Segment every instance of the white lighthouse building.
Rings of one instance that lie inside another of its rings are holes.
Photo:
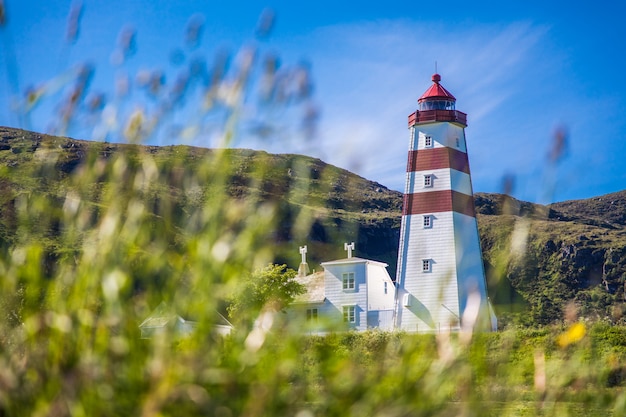
[[[496,319],[487,297],[486,283],[475,212],[465,134],[466,114],[455,109],[456,98],[440,84],[441,77],[436,73],[432,78],[433,83],[418,101],[418,110],[408,117],[410,138],[396,281],[397,289],[395,319],[396,328],[411,332],[438,332],[480,327],[485,330],[496,329]]]

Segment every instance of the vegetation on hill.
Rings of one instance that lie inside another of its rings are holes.
[[[508,196],[479,194],[476,197],[479,225],[485,262],[495,302],[500,306],[501,316],[507,324],[512,316],[508,313],[517,311],[513,322],[529,325],[547,324],[561,320],[568,309],[576,309],[581,316],[591,320],[605,320],[612,323],[623,323],[626,310],[624,286],[626,282],[626,232],[620,220],[619,205],[624,203],[624,192],[575,202],[556,203],[546,207],[517,201]],[[599,205],[603,200],[607,200],[607,204]],[[513,308],[507,311],[512,301]],[[607,209],[606,218],[602,212]]]
[[[181,232],[180,223],[186,221],[189,214],[207,202],[211,195],[223,192],[237,200],[243,201],[252,195],[259,202],[275,203],[277,223],[268,237],[276,262],[299,265],[298,244],[309,244],[309,259],[313,265],[326,260],[344,257],[342,241],[355,241],[360,255],[389,263],[392,272],[395,268],[401,201],[401,194],[316,159],[295,155],[272,155],[259,151],[232,149],[218,151],[184,146],[159,147],[91,142],[43,135],[16,129],[0,128],[0,165],[3,169],[0,185],[2,190],[0,236],[7,244],[15,241],[15,209],[18,196],[25,194],[36,194],[48,197],[54,207],[61,208],[66,192],[72,188],[72,173],[79,173],[89,157],[105,162],[112,162],[117,154],[123,152],[133,164],[138,164],[141,154],[147,153],[153,156],[159,179],[143,197],[150,200],[151,208],[164,209],[157,204],[164,199],[168,201],[168,210],[175,222],[170,231],[173,242]],[[218,185],[210,179],[203,183],[199,182],[190,189],[182,181],[202,169],[202,164],[217,153],[220,154],[226,178]],[[97,216],[103,195],[110,186],[110,178],[103,176],[88,185],[89,193],[85,196]],[[39,235],[46,234],[52,239],[47,243],[53,255],[60,249],[54,241],[55,232],[39,230]],[[164,218],[163,213],[153,210],[155,224]],[[55,161],[42,164],[44,153]],[[128,169],[138,169],[137,165],[130,165]]]
[[[342,242],[356,241],[358,255],[388,263],[391,276],[395,275],[402,197],[400,193],[315,159],[297,155],[271,155],[263,152],[237,149],[213,150],[182,146],[160,147],[89,142],[0,127],[0,241],[6,249],[23,239],[36,240],[42,247],[45,271],[51,273],[60,258],[76,256],[87,232],[99,223],[111,190],[128,195],[129,180],[142,171],[141,158],[145,153],[152,157],[156,178],[139,196],[146,205],[146,218],[154,235],[158,234],[173,247],[183,241],[193,214],[219,194],[240,202],[255,201],[256,206],[271,205],[273,223],[262,238],[267,244],[269,261],[295,266],[299,263],[298,245],[308,244],[309,260],[315,270],[322,261],[344,257]],[[478,193],[475,200],[490,291],[503,325],[514,323],[527,325],[546,324],[561,320],[566,308],[577,308],[583,317],[620,322],[626,309],[624,286],[626,282],[626,219],[623,208],[626,203],[626,191],[585,200],[564,202],[545,206],[519,201],[504,195]],[[60,214],[77,192],[89,211],[82,229],[65,238],[61,230]],[[21,223],[17,221],[21,204],[33,196],[44,198],[49,216],[34,215]],[[219,181],[207,177],[205,181],[200,180],[206,159],[219,158],[224,167]],[[114,162],[121,153],[127,158],[126,172],[117,189],[111,181]],[[102,170],[89,181],[75,182],[89,163]],[[150,274],[150,282],[165,281],[172,272],[167,267]],[[142,288],[144,277],[139,272],[133,274],[136,286]]]

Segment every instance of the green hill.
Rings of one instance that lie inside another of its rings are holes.
[[[390,263],[392,272],[395,267],[402,198],[400,193],[313,158],[297,155],[271,155],[264,152],[238,149],[214,150],[185,146],[156,147],[92,142],[44,135],[16,129],[0,128],[0,158],[2,199],[0,203],[0,237],[9,245],[16,240],[15,210],[21,195],[36,194],[46,196],[53,207],[61,209],[66,195],[73,188],[73,177],[81,176],[81,167],[95,158],[107,166],[112,164],[116,154],[122,152],[132,161],[126,176],[130,183],[139,168],[141,155],[149,155],[156,163],[160,179],[144,197],[150,200],[154,210],[155,227],[168,216],[176,220],[166,232],[171,233],[173,242],[180,238],[188,216],[218,193],[240,201],[253,201],[259,205],[268,201],[276,207],[276,221],[267,238],[277,262],[284,262],[296,267],[300,261],[298,245],[309,245],[309,261],[314,269],[322,261],[345,256],[343,241],[356,241],[358,255]],[[89,188],[86,195],[97,216],[105,194],[110,185],[107,175],[103,174],[92,183],[81,185]],[[215,181],[215,172],[207,172],[205,163],[218,155],[225,164],[219,171],[226,177]],[[40,225],[39,229],[31,231],[55,239],[54,225]],[[49,246],[52,252],[65,249],[50,241]],[[167,200],[167,212],[159,203]]]
[[[51,136],[9,128],[0,128],[0,243],[5,253],[22,242],[37,240],[44,252],[44,270],[52,274],[61,261],[70,259],[83,249],[95,227],[102,224],[104,215],[114,200],[131,213],[138,198],[147,210],[142,217],[150,226],[136,250],[139,255],[133,263],[137,277],[147,275],[141,254],[158,249],[151,246],[157,236],[175,251],[187,247],[181,244],[194,229],[200,209],[211,203],[221,205],[225,215],[220,233],[244,233],[252,219],[248,212],[261,217],[267,211],[271,220],[260,241],[273,261],[297,267],[299,260],[298,246],[309,245],[308,258],[312,269],[318,269],[320,262],[345,256],[343,242],[355,241],[358,256],[388,262],[390,274],[395,275],[402,197],[400,193],[314,158],[297,155],[273,155],[263,152],[237,149],[213,150],[184,146],[161,147],[91,142]],[[563,202],[545,206],[519,201],[504,195],[478,193],[475,200],[491,296],[504,323],[516,321],[528,324],[543,324],[562,319],[565,311],[576,309],[586,317],[620,321],[625,310],[626,254],[626,191],[584,200]],[[75,203],[85,208],[75,229],[68,230]],[[168,279],[168,268],[152,268],[150,282]],[[137,278],[137,288],[150,284]]]
[[[557,203],[545,206],[518,201],[508,196],[478,193],[476,199],[481,240],[490,283],[496,303],[503,305],[510,301],[522,301],[523,314],[518,315],[523,322],[545,324],[561,319],[568,308],[588,318],[621,322],[625,311],[626,253],[626,232],[624,228],[622,207],[626,202],[626,193],[620,192],[590,199]]]

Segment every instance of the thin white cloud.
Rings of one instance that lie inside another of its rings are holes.
[[[402,20],[349,24],[321,28],[302,41],[301,46],[309,52],[315,65],[319,97],[325,108],[319,134],[320,149],[326,149],[329,162],[355,171],[361,175],[398,190],[403,190],[407,145],[406,116],[416,108],[416,100],[429,85],[436,61],[443,77],[442,84],[456,95],[459,110],[469,113],[471,150],[492,160],[489,170],[477,169],[476,188],[482,189],[482,177],[502,172],[513,164],[505,158],[489,156],[491,147],[501,148],[502,135],[497,133],[510,128],[517,96],[526,93],[533,83],[543,83],[534,73],[535,61],[548,28],[527,23],[515,23],[508,25],[455,28],[439,24],[423,24],[413,21]]]

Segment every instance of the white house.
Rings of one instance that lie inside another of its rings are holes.
[[[347,258],[322,263],[323,271],[307,275],[301,273],[296,279],[308,289],[306,293],[298,297],[288,311],[290,318],[306,322],[306,331],[321,332],[332,329],[353,329],[361,331],[371,328],[389,330],[393,329],[393,320],[395,293],[394,284],[386,269],[387,264],[377,261],[353,257],[354,243],[343,245],[348,252]],[[303,260],[299,271],[307,270],[302,265],[306,263],[303,254]]]

